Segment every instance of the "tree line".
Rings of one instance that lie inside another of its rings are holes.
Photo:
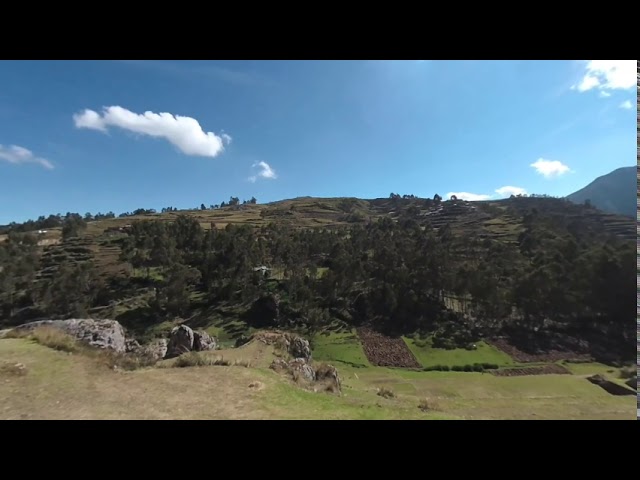
[[[247,321],[266,326],[301,326],[316,330],[337,319],[354,326],[366,324],[387,332],[430,332],[442,346],[464,344],[472,339],[508,327],[534,331],[545,327],[547,320],[568,329],[595,329],[626,340],[633,336],[631,290],[635,282],[634,264],[635,246],[591,230],[575,218],[547,215],[515,205],[509,213],[522,216],[523,229],[515,244],[465,235],[446,225],[436,231],[408,210],[397,222],[385,216],[378,220],[327,229],[298,229],[275,222],[258,228],[229,224],[226,228],[205,230],[195,218],[180,214],[171,222],[152,219],[133,222],[129,234],[120,242],[121,260],[132,267],[127,277],[104,277],[90,261],[76,264],[63,262],[49,281],[35,282],[40,267],[39,252],[32,236],[13,232],[0,246],[0,299],[6,316],[23,307],[36,306],[52,316],[79,315],[130,295],[141,283],[154,289],[147,306],[157,318],[189,315],[195,306],[237,305],[245,308]],[[84,219],[72,216],[67,221],[70,239],[81,232]],[[468,312],[447,308],[447,297],[453,296],[469,306]]]

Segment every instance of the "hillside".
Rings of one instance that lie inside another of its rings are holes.
[[[569,200],[578,204],[582,204],[588,201],[595,207],[603,211],[626,216],[636,218],[637,206],[637,166],[620,168],[613,171],[596,179],[588,185],[566,197]]]
[[[397,196],[382,199],[326,198],[298,198],[265,205],[249,204],[206,210],[172,211],[85,222],[74,217],[62,219],[63,227],[53,227],[40,234],[10,233],[0,245],[2,325],[9,326],[40,318],[94,317],[116,319],[143,342],[164,334],[181,321],[204,328],[229,345],[258,328],[287,328],[313,335],[336,328],[365,326],[392,335],[420,333],[433,339],[436,348],[461,348],[481,339],[506,335],[530,349],[577,348],[599,358],[630,357],[634,350],[630,322],[632,305],[625,303],[634,282],[635,225],[632,220],[554,198],[518,198],[489,202],[444,201]],[[268,268],[266,277],[254,269],[260,265]]]

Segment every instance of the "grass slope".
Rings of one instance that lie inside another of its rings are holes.
[[[487,363],[496,364],[499,366],[506,366],[514,363],[512,359],[505,353],[483,342],[476,343],[477,350],[455,349],[450,350],[433,348],[430,340],[423,340],[404,337],[405,342],[423,367],[428,367],[437,365],[460,366],[477,363]]]
[[[304,391],[266,367],[273,355],[271,348],[260,344],[210,354],[223,356],[230,360],[251,360],[251,367],[217,366],[178,368],[146,368],[130,372],[114,371],[86,356],[53,350],[25,339],[0,339],[0,418],[5,419],[503,419],[634,419],[635,400],[631,397],[613,397],[580,376],[554,375],[534,377],[500,378],[487,374],[443,372],[421,372],[340,364],[344,393],[340,396]],[[361,348],[348,334],[327,336],[324,345],[316,346],[316,356],[330,357],[332,350],[344,359],[357,360]],[[395,392],[394,398],[382,398],[376,394],[382,386]],[[598,365],[581,365],[582,372],[601,369]],[[425,412],[417,408],[425,400],[432,409]],[[262,388],[250,388],[258,381]],[[170,367],[170,362],[162,362],[164,367]]]

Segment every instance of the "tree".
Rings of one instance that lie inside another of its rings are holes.
[[[256,198],[252,196],[249,202],[251,204],[256,204],[257,202]]]
[[[206,210],[207,208],[203,202],[200,207],[200,210]]]
[[[62,232],[62,237],[64,241],[70,238],[77,237],[82,230],[86,229],[87,224],[84,219],[83,219],[78,215],[76,216],[70,215],[63,221]]]

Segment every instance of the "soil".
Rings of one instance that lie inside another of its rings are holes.
[[[556,374],[571,374],[571,372],[563,366],[555,364],[547,365],[531,367],[522,367],[510,368],[495,370],[491,370],[490,373],[497,376],[504,376],[508,377],[533,375]]]
[[[357,332],[363,346],[363,349],[369,361],[372,365],[389,367],[406,368],[421,368],[421,366],[402,338],[392,338],[366,328],[358,328]]]
[[[578,362],[587,362],[592,360],[591,355],[583,353],[578,353],[570,351],[562,351],[553,349],[546,351],[542,351],[534,353],[528,353],[521,350],[512,344],[505,338],[496,338],[486,342],[507,354],[517,362],[525,363],[534,362],[549,362],[551,363],[564,360]]]

